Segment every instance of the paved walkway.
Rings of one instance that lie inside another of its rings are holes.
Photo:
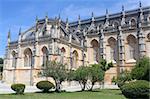
[[[10,86],[12,86],[5,83],[2,83],[0,80],[0,94],[5,94],[14,93],[13,89],[12,91],[10,87]],[[70,92],[82,90],[81,89],[79,85],[75,85],[73,86],[69,86],[61,89],[64,90],[69,91]],[[25,91],[25,93],[36,92],[41,91],[35,87],[37,86],[26,86]],[[115,85],[104,85],[104,88],[107,89],[117,89],[119,88]],[[94,88],[102,88],[102,86],[96,85],[95,84]]]

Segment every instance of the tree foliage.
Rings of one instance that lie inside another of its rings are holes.
[[[13,84],[11,85],[11,89],[17,93],[15,94],[24,94],[25,86],[24,84],[19,83],[17,84]]]
[[[150,86],[149,85],[150,83],[148,81],[142,80],[136,80],[138,81],[133,81],[129,83],[124,84],[121,88],[121,90],[124,96],[130,99],[149,99],[150,91],[149,93]]]
[[[65,67],[66,67],[66,66],[58,62],[54,61],[50,61],[48,62],[47,63],[47,64],[44,70],[43,71],[43,76],[50,77],[52,77],[54,79],[56,87],[56,92],[60,92],[61,90],[61,83],[67,79],[67,71]]]
[[[95,85],[96,82],[100,82],[104,80],[104,72],[100,67],[98,64],[94,64],[90,67],[89,68],[89,78],[92,84],[92,85],[90,89],[91,90],[92,90],[94,85]]]
[[[150,58],[146,57],[144,57],[140,59],[135,66],[136,67],[132,70],[131,74],[133,79],[141,80],[145,80],[149,81],[150,80],[149,77],[150,73],[149,75],[150,71]]]
[[[37,83],[36,86],[38,89],[42,90],[43,93],[45,93],[49,92],[50,89],[54,88],[54,84],[48,81],[41,81]]]
[[[101,58],[99,64],[102,70],[105,71],[109,70],[112,66],[113,68],[113,63],[112,62],[108,63],[107,62],[105,59]]]
[[[3,65],[4,61],[3,58],[0,58],[0,72],[4,71],[3,70]]]
[[[75,71],[74,71],[73,75],[74,73],[74,75],[72,79],[79,82],[80,85],[83,92],[85,90],[86,84],[88,80],[89,74],[88,67],[82,66],[81,66]]]
[[[3,64],[3,60],[4,62],[3,58],[0,58],[0,64]]]
[[[127,82],[128,82],[132,80],[132,79],[131,75],[129,71],[126,70],[124,71],[121,73],[119,73],[121,74],[117,77],[116,82],[118,85],[118,87],[120,87],[124,85],[126,81]]]

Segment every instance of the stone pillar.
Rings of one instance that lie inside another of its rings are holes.
[[[146,52],[145,39],[142,28],[143,18],[143,14],[141,2],[139,4],[139,14],[138,19],[137,30],[138,44],[139,50],[138,48],[139,52],[139,58],[143,57],[144,55],[145,57]]]
[[[138,33],[137,34],[138,40],[139,54],[139,58],[140,58],[146,55],[146,51],[145,40],[145,36],[144,36],[142,28],[141,23],[139,23],[138,28]]]
[[[70,54],[70,68],[68,69],[72,69],[73,62],[72,61],[72,48],[71,44],[72,40],[72,34],[70,34],[69,37],[69,42]]]
[[[119,28],[119,32],[117,36],[118,46],[118,53],[119,51],[118,56],[118,66],[119,64],[118,72],[120,73],[124,70],[125,60],[125,54],[124,45],[124,41],[122,33],[122,29],[120,25]]]
[[[99,49],[100,53],[100,58],[101,58],[105,59],[106,57],[105,53],[104,40],[104,33],[102,28],[99,34],[99,41],[100,51]]]
[[[72,69],[73,64],[72,55],[72,48],[71,44],[69,44],[70,50],[70,68],[68,69]]]
[[[81,45],[82,49],[81,52],[82,50],[82,66],[86,65],[85,64],[85,60],[84,57],[85,59],[84,54],[84,37],[81,41]]]

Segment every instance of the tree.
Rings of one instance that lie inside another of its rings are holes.
[[[0,78],[1,80],[3,69],[3,60],[4,62],[3,58],[0,58]]]
[[[105,59],[101,58],[99,64],[101,69],[105,72],[111,68],[112,66],[113,68],[113,63],[112,62],[108,63],[107,62]],[[102,82],[103,84],[103,88],[104,86],[104,81]],[[104,72],[104,74],[105,74],[105,73]]]
[[[0,64],[3,64],[3,60],[4,62],[3,58],[0,58]]]
[[[113,67],[113,63],[112,62],[108,63],[107,62],[105,59],[101,58],[99,64],[102,70],[106,72],[108,70],[112,67]]]
[[[66,67],[66,66],[58,62],[54,61],[48,61],[46,66],[44,70],[43,71],[43,76],[50,77],[52,77],[54,79],[56,87],[56,91],[55,89],[56,92],[61,92],[61,83],[67,79],[67,71],[65,67]]]
[[[89,74],[90,72],[89,77],[91,81],[92,85],[90,89],[92,92],[93,87],[97,81],[98,82],[103,81],[104,77],[104,72],[100,67],[98,64],[94,64],[90,67],[89,68]]]
[[[150,81],[149,77],[150,73],[149,75],[150,71],[150,58],[146,57],[144,57],[140,59],[135,66],[136,67],[132,69],[131,74],[132,78],[138,80],[145,80]]]
[[[127,70],[123,71],[122,73],[119,73],[121,74],[117,77],[116,82],[118,86],[119,87],[123,86],[126,82],[128,82],[132,80],[131,73],[128,71]]]
[[[77,70],[73,72],[73,76],[74,75],[72,79],[73,80],[78,81],[81,87],[82,91],[84,91],[86,86],[86,84],[88,80],[89,72],[88,71],[88,67],[80,66]]]

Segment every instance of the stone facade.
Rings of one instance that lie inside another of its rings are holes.
[[[105,77],[105,82],[111,85],[111,80],[113,76],[117,76],[121,72],[124,70],[131,70],[137,60],[141,57],[146,56],[150,57],[150,7],[141,7],[141,4],[138,9],[128,11],[124,11],[124,6],[121,12],[113,14],[109,14],[106,9],[106,15],[98,17],[94,17],[94,15],[92,12],[91,18],[85,20],[81,20],[79,16],[77,21],[73,22],[68,22],[68,18],[65,23],[60,17],[53,19],[51,19],[46,16],[45,19],[36,19],[35,25],[23,33],[20,28],[19,33],[19,37],[17,41],[10,41],[10,30],[8,36],[8,44],[6,48],[6,52],[4,64],[3,80],[8,83],[16,83],[18,82],[32,85],[39,81],[39,80],[44,79],[38,75],[38,72],[42,70],[42,66],[48,60],[54,60],[64,63],[62,64],[67,64],[67,69],[75,69],[82,65],[87,66],[90,64],[97,64],[100,58],[104,58],[109,62],[113,61],[114,67],[107,71]]]

